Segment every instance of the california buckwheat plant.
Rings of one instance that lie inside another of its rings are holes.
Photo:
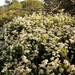
[[[75,75],[75,40],[75,18],[72,17],[67,14],[63,14],[63,13],[53,15],[53,16],[48,14],[46,15],[41,14],[43,13],[36,14],[35,12],[31,15],[26,15],[26,13],[24,17],[16,17],[10,22],[4,25],[0,32],[0,67],[0,75]]]

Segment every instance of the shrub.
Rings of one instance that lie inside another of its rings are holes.
[[[13,3],[10,7],[10,9],[21,9],[22,8],[22,4],[20,2],[17,1],[13,2]]]
[[[29,14],[33,12],[31,12],[22,10],[10,10],[8,11],[2,12],[0,15],[0,27],[1,27],[6,23],[10,21],[15,17],[20,16],[24,16],[25,13]]]
[[[10,22],[4,25],[1,31],[0,32],[0,40],[1,38],[0,47],[0,64],[1,74],[12,75],[46,75],[70,75],[68,74],[74,75],[75,73],[75,45],[74,47],[75,43],[75,18],[72,17],[67,15],[68,14],[57,14],[53,15],[53,16],[48,14],[47,16],[40,14],[42,13],[37,14],[34,12],[33,14],[28,16],[26,13],[24,17],[16,17]]]
[[[24,6],[22,7],[25,8],[27,10],[32,10],[30,9],[35,10],[44,9],[44,6],[42,2],[38,0],[27,0],[20,3]]]

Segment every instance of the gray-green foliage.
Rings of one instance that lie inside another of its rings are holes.
[[[46,10],[51,11],[57,10],[62,2],[63,1],[53,0],[44,0],[45,2],[45,4],[44,5]]]
[[[10,7],[10,9],[15,9],[20,8],[18,9],[22,8],[22,4],[17,0],[16,0],[14,1],[13,2],[13,3]]]
[[[74,9],[75,4],[75,0],[44,0],[45,2],[45,8],[50,11],[59,10],[60,9],[64,9],[69,12],[71,13],[72,12],[72,13],[75,12]],[[70,11],[71,9],[71,12]]]
[[[27,10],[31,9],[35,10],[36,9],[42,9],[43,7],[43,3],[39,0],[26,0],[22,2],[23,6],[23,8],[26,8]]]

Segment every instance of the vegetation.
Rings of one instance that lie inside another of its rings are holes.
[[[62,9],[65,9],[65,12],[67,12],[71,14],[75,14],[75,0],[44,0],[45,2],[45,8],[48,9],[50,9],[47,11],[48,13],[49,11],[49,10],[53,11],[58,11]]]
[[[75,4],[73,0],[43,0],[46,2],[44,3],[43,3],[38,0],[27,0],[20,2],[17,1],[19,0],[6,0],[7,5],[0,7],[0,46],[0,75],[75,75],[75,36],[75,17],[73,17],[75,11],[74,8],[74,4]],[[68,6],[72,6],[70,7],[68,9]],[[68,13],[65,12],[70,12]],[[69,5],[68,3],[69,1]]]
[[[35,12],[31,15],[27,15],[26,13],[24,17],[16,17],[11,21],[7,23],[3,26],[3,28],[0,33],[1,42],[0,43],[0,56],[0,67],[1,71],[0,75],[4,74],[7,75],[43,75],[41,74],[46,75],[75,75],[75,45],[75,18],[71,17],[70,15],[61,13],[59,14],[53,15],[53,16],[48,14],[48,15],[45,16],[45,14],[43,15],[42,13],[36,14]]]
[[[1,10],[0,15],[0,27],[4,25],[3,24],[12,20],[12,18],[19,16],[22,16],[26,13],[31,14],[34,12],[32,11],[37,11],[41,9],[42,11],[46,11],[47,13],[50,12],[54,13],[59,11],[60,10],[64,9],[66,13],[67,12],[68,12],[73,15],[75,14],[75,8],[74,10],[75,4],[75,2],[72,0],[65,0],[67,1],[61,0],[44,0],[45,3],[44,4],[38,0],[27,0],[20,2],[17,1],[19,0],[5,0],[5,3],[8,4],[1,7],[0,8],[0,12]]]
[[[27,14],[32,14],[34,9],[36,11],[42,9],[43,9],[44,6],[43,6],[42,2],[38,1],[40,0],[35,0],[32,2],[25,1],[21,2],[16,1],[18,0],[13,0],[13,2],[12,2],[8,5],[7,5],[0,7],[1,12],[0,13],[0,27],[2,27],[4,23],[8,22],[12,20],[12,18],[19,16],[24,16],[25,12]],[[29,4],[31,3],[35,4],[33,5]],[[31,1],[32,1],[33,0],[31,0]],[[26,6],[26,4],[27,4],[27,5]],[[31,12],[30,13],[30,11],[31,11]]]
[[[13,2],[13,3],[10,7],[10,9],[18,9],[16,8],[21,9],[22,8],[22,4],[20,2],[17,1]]]

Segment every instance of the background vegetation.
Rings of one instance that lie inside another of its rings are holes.
[[[44,3],[40,2],[42,1],[36,0],[27,0],[19,2],[18,0],[5,0],[6,5],[0,7],[0,26],[1,26],[5,23],[12,20],[12,18],[19,16],[24,16],[25,13],[30,14],[34,12],[35,10],[36,12],[40,10],[45,11],[48,13],[56,13],[61,10],[64,9],[64,12],[67,12],[71,14],[72,15],[74,15],[75,13],[75,1],[73,0],[44,0]]]
[[[38,0],[27,0],[20,2],[17,0],[5,0],[6,5],[0,7],[0,75],[39,75],[75,75],[75,36],[75,18],[73,17],[71,17],[75,15],[75,4],[74,0],[44,0],[44,2],[42,2]]]

